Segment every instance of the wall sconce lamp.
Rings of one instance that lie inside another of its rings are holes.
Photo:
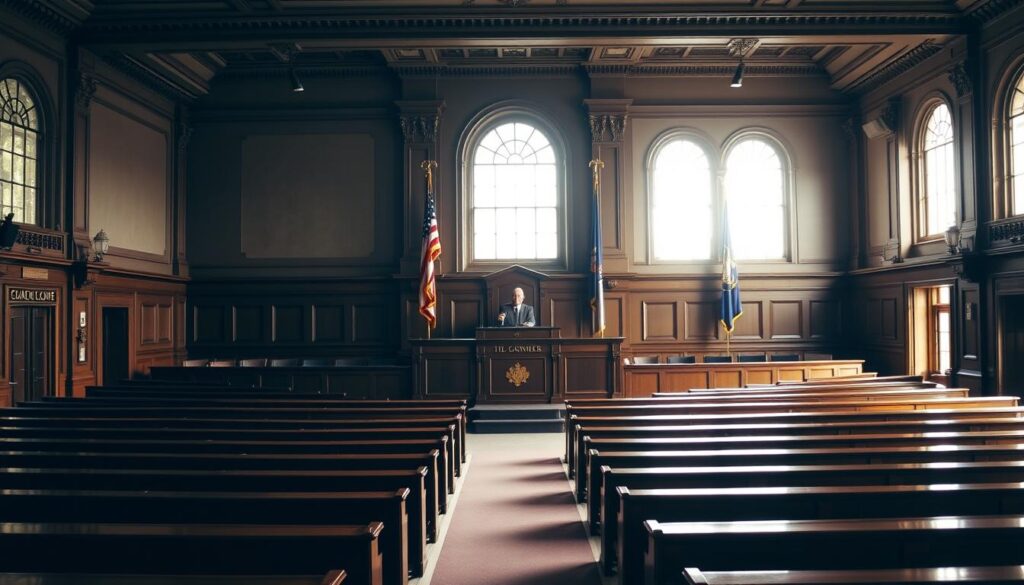
[[[727,46],[731,56],[738,58],[739,62],[736,67],[730,85],[733,89],[742,87],[745,68],[744,57],[759,44],[759,39],[743,38],[731,39]]]
[[[104,229],[102,229],[93,237],[93,251],[96,261],[102,261],[104,256],[108,253],[109,247],[109,238]]]
[[[961,244],[961,235],[960,228],[956,225],[951,225],[944,233],[944,239],[950,255],[954,255],[958,254],[962,251]]]

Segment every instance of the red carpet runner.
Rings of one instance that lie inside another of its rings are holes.
[[[469,438],[472,461],[430,585],[601,585],[601,579],[559,459],[562,451],[562,435],[519,434],[515,435],[474,435]]]

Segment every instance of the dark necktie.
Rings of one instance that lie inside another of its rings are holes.
[[[519,321],[519,306],[515,306],[514,309],[514,320],[518,325]]]

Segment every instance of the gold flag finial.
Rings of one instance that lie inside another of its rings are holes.
[[[424,160],[419,167],[424,170],[427,182],[427,187],[428,191],[433,192],[433,169],[438,167],[437,161],[433,160]]]
[[[593,186],[595,190],[599,187],[600,181],[600,172],[606,164],[602,160],[598,159],[594,159],[589,162],[589,167],[591,168],[593,176]]]

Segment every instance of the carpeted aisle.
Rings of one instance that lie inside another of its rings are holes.
[[[601,585],[599,568],[596,564],[560,461],[563,434],[518,434],[514,435],[471,435],[472,466],[466,476],[430,585]]]

